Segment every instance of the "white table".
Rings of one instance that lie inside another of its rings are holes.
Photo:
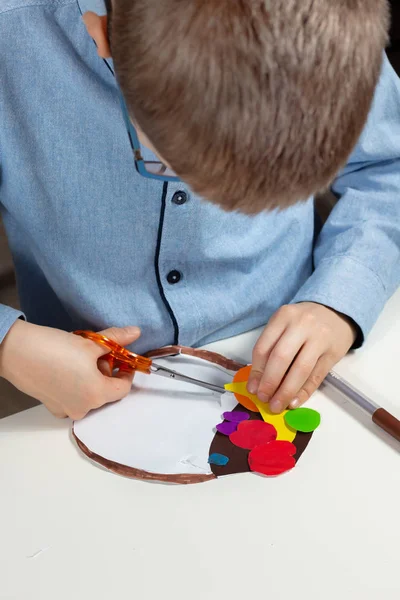
[[[400,446],[379,430],[357,409],[327,389],[316,394],[309,405],[321,410],[322,423],[295,469],[282,477],[267,479],[247,473],[193,486],[169,486],[125,479],[97,468],[80,454],[69,437],[70,422],[55,420],[42,406],[0,421],[0,600],[82,600],[154,600],[158,599],[197,600],[307,599],[312,600],[400,600],[399,560],[400,504]],[[365,348],[341,361],[338,371],[400,418],[400,396],[398,380],[400,369],[400,290],[388,305]],[[211,345],[213,349],[247,361],[258,332],[251,332],[237,338]]]

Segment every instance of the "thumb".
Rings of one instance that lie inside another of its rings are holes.
[[[112,327],[107,329],[100,332],[99,333],[103,335],[122,346],[126,346],[131,344],[139,338],[141,334],[140,328],[135,326],[117,328],[119,327]]]

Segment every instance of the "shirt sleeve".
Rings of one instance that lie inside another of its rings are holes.
[[[400,284],[400,81],[385,56],[381,74],[367,123],[351,158],[332,186],[333,191],[339,199],[318,237],[314,250],[314,272],[301,288],[292,302],[312,301],[325,305],[350,317],[360,328],[360,335],[355,346],[360,346],[370,331],[387,301]]]
[[[22,312],[2,304],[0,304],[0,345],[14,323],[20,318],[26,319]]]

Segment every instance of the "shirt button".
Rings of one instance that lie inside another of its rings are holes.
[[[188,198],[186,192],[182,191],[175,192],[172,198],[172,202],[177,205],[182,205],[186,203]]]
[[[182,276],[180,272],[176,270],[173,270],[168,273],[167,278],[168,283],[172,285],[178,283],[181,279]]]

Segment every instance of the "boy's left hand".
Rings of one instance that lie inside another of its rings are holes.
[[[274,314],[254,347],[252,359],[252,370],[248,384],[248,391],[257,395],[261,401],[269,402],[271,411],[278,414],[288,407],[296,408],[302,405],[320,385],[334,365],[345,355],[354,343],[357,333],[355,325],[349,318],[322,305],[311,302],[304,302],[296,304],[284,306]]]

